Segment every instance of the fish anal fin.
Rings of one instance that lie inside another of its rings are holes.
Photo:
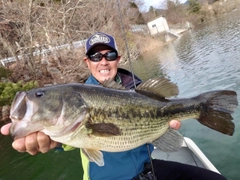
[[[94,162],[99,166],[104,166],[104,163],[103,154],[100,150],[90,149],[81,149],[82,153],[87,157],[90,162]]]
[[[169,128],[162,136],[154,141],[153,142],[152,144],[156,147],[165,152],[169,152],[178,151],[182,146],[184,138],[183,137],[179,132],[171,128]]]
[[[90,131],[91,129],[90,134],[97,136],[100,136],[105,137],[121,135],[121,130],[117,126],[112,123],[100,123],[94,124],[86,123],[86,128],[90,129]]]
[[[142,94],[151,98],[159,100],[163,100],[165,98],[174,96],[178,95],[179,91],[177,85],[169,81],[171,80],[164,78],[152,78],[154,79],[150,79],[145,82],[141,83],[136,89],[135,91],[138,93]]]

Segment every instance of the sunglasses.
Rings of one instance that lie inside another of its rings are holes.
[[[99,53],[101,52],[97,52],[91,55],[88,55],[88,57],[91,61],[95,62],[99,62],[101,61],[103,57],[108,61],[115,61],[118,57],[118,53],[114,51],[109,51],[111,52],[107,52],[104,54]]]

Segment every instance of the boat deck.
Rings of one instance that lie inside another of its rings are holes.
[[[169,161],[173,161],[191,165],[208,169],[216,172],[219,173],[219,172],[215,167],[203,153],[194,142],[190,139],[186,137],[184,137],[184,142],[181,149],[179,151],[173,152],[164,152],[158,149],[155,149],[152,154],[152,157],[156,159],[160,159]]]

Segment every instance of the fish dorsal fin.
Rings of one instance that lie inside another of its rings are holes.
[[[102,152],[100,150],[90,149],[81,149],[84,155],[87,157],[90,162],[94,162],[99,166],[104,166],[104,161]]]
[[[150,79],[145,82],[140,84],[135,90],[136,92],[152,98],[155,99],[162,99],[178,95],[179,91],[177,85],[169,81],[171,80],[164,78],[157,78],[159,77],[151,79]]]
[[[156,147],[165,152],[170,152],[179,150],[182,146],[183,142],[183,136],[177,131],[171,128],[169,128],[166,132],[165,134],[164,134],[159,138],[154,141],[153,142],[152,144]]]
[[[113,79],[109,79],[107,80],[106,80],[102,83],[101,83],[103,87],[114,88],[112,89],[126,90],[126,88],[120,84],[119,84],[115,81]]]
[[[121,130],[117,126],[112,123],[102,123],[92,124],[88,122],[87,124],[86,122],[86,127],[89,131],[89,134],[96,135],[94,136],[108,137],[112,136],[121,135]]]

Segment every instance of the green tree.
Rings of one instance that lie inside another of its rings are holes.
[[[10,105],[14,98],[16,93],[20,91],[25,91],[33,88],[38,86],[38,83],[35,81],[31,81],[24,84],[22,81],[20,81],[16,83],[10,82],[0,82],[0,106],[9,105]]]
[[[188,10],[191,14],[192,13],[198,14],[199,13],[201,8],[201,4],[196,0],[188,0],[189,5],[188,6]]]
[[[0,79],[3,78],[8,78],[12,73],[12,71],[6,68],[2,67],[0,67]]]

